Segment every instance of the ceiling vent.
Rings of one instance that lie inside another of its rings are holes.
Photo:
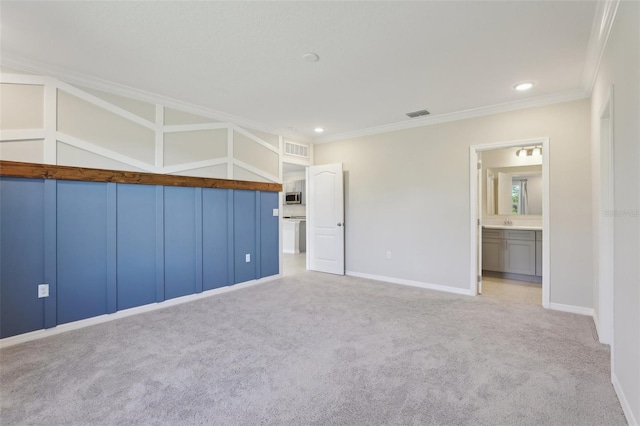
[[[285,153],[288,155],[296,156],[305,158],[309,158],[309,150],[308,146],[298,144],[286,141],[285,144]]]
[[[406,115],[412,118],[429,115],[430,113],[429,111],[425,110],[419,110],[421,111],[416,111],[407,113]]]

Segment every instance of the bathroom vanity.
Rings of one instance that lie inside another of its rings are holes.
[[[542,231],[540,227],[531,226],[527,227],[521,226],[488,226],[483,226],[482,241],[482,265],[483,273],[489,272],[489,275],[518,280],[541,282],[542,272]]]

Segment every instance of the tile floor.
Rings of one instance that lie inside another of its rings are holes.
[[[294,274],[304,273],[306,270],[306,253],[302,253],[294,254],[282,253],[283,263],[283,276],[296,275]]]
[[[516,301],[528,304],[538,305],[542,305],[542,284],[540,283],[519,281],[483,276],[483,287],[482,296],[506,300]]]

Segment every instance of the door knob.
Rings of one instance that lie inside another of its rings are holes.
[[[341,226],[344,224],[342,223],[338,223],[337,226]]]

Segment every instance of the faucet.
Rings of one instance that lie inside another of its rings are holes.
[[[508,226],[512,226],[513,224],[510,218],[507,216],[504,220],[504,225]]]

